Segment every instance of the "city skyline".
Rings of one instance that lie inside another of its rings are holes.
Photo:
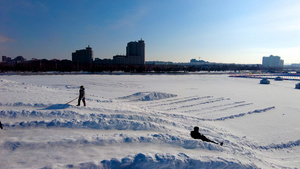
[[[300,7],[300,1],[269,0],[259,1],[239,1],[235,0],[223,1],[183,1],[179,0],[171,1],[120,1],[116,2],[100,1],[64,1],[42,1],[16,0],[8,1],[0,0],[0,55],[10,57],[23,56],[27,59],[33,58],[44,59],[71,59],[71,53],[76,50],[89,45],[93,47],[94,57],[102,59],[111,58],[117,54],[124,53],[124,45],[129,41],[141,38],[147,40],[146,61],[162,61],[187,62],[196,57],[211,62],[253,64],[261,64],[263,56],[275,55],[280,57],[284,60],[285,64],[300,63],[300,15],[298,11]]]

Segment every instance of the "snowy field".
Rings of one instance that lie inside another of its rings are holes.
[[[0,80],[0,119],[3,124],[4,129],[0,131],[0,168],[6,169],[13,168],[42,168],[46,169],[55,168],[138,168],[146,169],[151,168],[184,168],[188,169],[199,168],[300,168],[300,90],[295,89],[296,81],[276,81],[272,80],[270,85],[259,85],[259,79],[231,78],[226,75],[43,75],[27,76],[15,75],[11,76],[1,75]],[[209,138],[218,142],[224,141],[223,146],[192,139],[189,135],[194,126],[199,126],[200,132]],[[65,104],[78,96],[80,84],[85,86],[87,107],[76,107],[77,101]]]

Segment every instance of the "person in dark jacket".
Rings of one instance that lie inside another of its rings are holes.
[[[0,128],[3,129],[3,127],[1,121],[0,122]]]
[[[85,97],[85,91],[84,86],[80,86],[79,95],[78,101],[78,105],[76,106],[80,106],[80,102],[82,99],[82,101],[84,105],[85,106],[86,106]]]
[[[200,133],[199,132],[199,127],[195,126],[194,129],[194,131],[190,131],[192,132],[190,134],[192,138],[197,139],[201,139],[202,141],[211,142],[215,144],[220,144],[222,147],[223,143],[224,142],[219,143],[213,142],[215,141],[210,140],[206,137]]]

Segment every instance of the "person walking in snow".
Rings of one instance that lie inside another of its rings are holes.
[[[3,127],[1,121],[0,122],[0,128],[3,129]]]
[[[84,86],[80,86],[79,95],[78,101],[78,105],[76,106],[80,106],[80,102],[82,99],[82,101],[84,105],[85,106],[86,106],[85,97],[85,91]]]
[[[202,141],[211,142],[215,144],[220,144],[222,147],[223,143],[224,142],[219,143],[213,142],[215,141],[210,140],[199,132],[199,127],[195,126],[194,129],[194,131],[190,131],[192,132],[190,134],[192,138],[197,139],[201,139]]]

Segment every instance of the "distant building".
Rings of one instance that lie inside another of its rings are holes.
[[[279,58],[281,57],[277,56],[270,55],[269,57],[263,57],[262,63],[263,67],[268,68],[283,68],[284,61]]]
[[[2,62],[5,62],[7,64],[14,65],[18,64],[22,64],[26,62],[26,59],[22,56],[17,56],[16,58],[12,59],[10,57],[2,56]]]
[[[2,62],[6,62],[7,58],[6,56],[2,56]]]
[[[2,62],[7,62],[11,61],[11,58],[6,56],[2,56]]]
[[[128,58],[128,62],[129,64],[133,64],[144,65],[145,63],[145,43],[142,39],[137,42],[131,42],[127,43],[126,51],[126,55]]]
[[[291,67],[294,68],[300,68],[300,64],[293,63],[292,65],[291,63]]]
[[[125,64],[128,64],[128,57],[125,55],[115,55],[114,57],[113,55],[113,60],[115,64],[123,64],[121,65]]]
[[[191,59],[190,61],[190,65],[202,65],[210,63],[209,62],[202,60]]]
[[[15,64],[23,63],[27,60],[22,56],[17,56],[16,58],[12,60],[14,63]]]
[[[77,52],[73,52],[72,55],[72,63],[78,65],[91,65],[93,62],[93,52],[91,47],[89,45],[86,49],[78,50],[75,51]]]
[[[127,43],[126,51],[126,55],[117,55],[113,57],[113,62],[116,64],[122,64],[139,65],[144,65],[145,63],[145,43],[142,39],[137,42],[136,41]]]
[[[174,63],[170,61],[165,62],[167,61],[146,61],[145,63],[148,65],[174,65]]]

